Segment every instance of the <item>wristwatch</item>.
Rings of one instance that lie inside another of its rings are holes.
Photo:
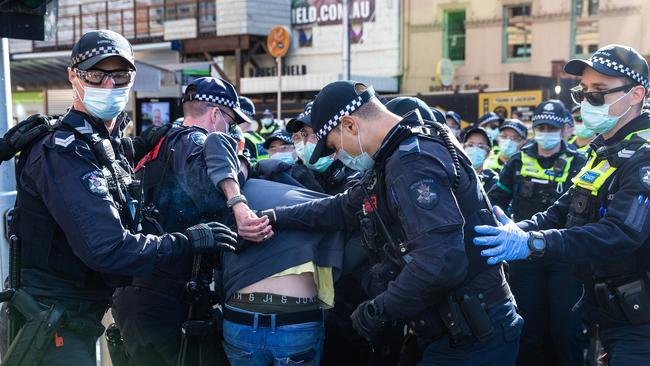
[[[529,233],[529,236],[527,244],[530,251],[529,259],[534,260],[539,258],[543,256],[546,248],[546,243],[545,238],[543,234],[539,232],[534,231]]]
[[[228,200],[227,201],[226,203],[229,208],[231,208],[235,205],[241,202],[248,204],[248,202],[245,196],[241,194],[234,196]]]

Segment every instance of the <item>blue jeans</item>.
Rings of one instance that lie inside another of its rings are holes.
[[[633,325],[611,328],[600,327],[600,338],[604,348],[608,355],[608,366],[643,366],[650,365],[650,324]]]
[[[511,366],[515,364],[519,346],[519,339],[524,323],[523,318],[517,314],[515,306],[509,301],[501,305],[496,306],[488,311],[494,330],[493,336],[485,341],[472,340],[458,344],[452,344],[449,336],[445,336],[430,343],[424,350],[420,366],[444,365],[455,366]]]
[[[321,357],[324,339],[324,325],[322,321],[280,326],[274,328],[258,327],[243,325],[224,320],[223,325],[224,350],[232,366],[300,365],[304,366],[313,365],[318,365]],[[251,314],[260,314],[251,312],[225,305],[228,309]]]

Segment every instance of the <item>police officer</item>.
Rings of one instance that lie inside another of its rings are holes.
[[[138,190],[117,141],[129,120],[124,112],[135,73],[132,47],[125,38],[109,29],[86,33],[74,46],[68,76],[74,91],[72,107],[55,128],[23,151],[17,164],[17,198],[11,231],[22,241],[21,290],[27,303],[41,303],[31,307],[49,309],[53,318],[45,320],[50,326],[42,326],[43,333],[31,334],[34,342],[29,350],[16,347],[4,357],[4,361],[30,353],[36,363],[47,365],[95,365],[94,349],[97,338],[103,331],[101,321],[115,286],[123,280],[120,276],[143,275],[186,258],[192,253],[213,252],[222,248],[232,250],[236,244],[234,236],[227,227],[215,223],[191,227],[182,234],[145,235],[136,233],[139,223],[136,197]],[[24,329],[31,328],[40,315],[27,312],[17,301],[11,301],[12,319],[25,318]],[[15,344],[29,344],[26,332],[19,332]]]
[[[518,153],[522,146],[526,143],[528,128],[521,121],[514,119],[508,119],[500,127],[497,141],[498,145],[494,147],[488,156],[485,163],[485,167],[494,171],[500,173],[509,159],[513,156]],[[489,136],[491,134],[487,131]]]
[[[460,138],[461,124],[461,117],[457,112],[453,111],[450,110],[445,113],[446,121],[446,123],[452,131],[453,134],[456,138]]]
[[[580,338],[582,327],[579,317],[571,309],[581,295],[581,287],[568,265],[559,263],[515,262],[510,265],[512,290],[517,300],[518,307],[525,321],[518,361],[519,365],[577,365],[583,362]],[[571,117],[560,100],[549,100],[538,105],[532,117],[534,136],[534,142],[526,146],[509,160],[500,174],[498,182],[489,192],[490,201],[497,206],[508,207],[512,201],[513,216],[516,221],[528,218],[538,212],[543,212],[570,188],[572,179],[584,165],[585,159],[574,150],[568,149],[562,138]],[[552,344],[557,357],[549,356],[545,349],[545,344]]]
[[[478,123],[478,127],[485,129],[492,142],[493,146],[496,146],[498,142],[497,140],[499,135],[499,132],[501,125],[504,121],[499,115],[494,112],[488,112],[479,118]]]
[[[245,138],[245,146],[244,155],[248,157],[253,164],[258,161],[268,158],[268,153],[263,146],[265,140],[256,130],[253,124],[255,123],[253,119],[255,114],[255,107],[252,101],[248,98],[243,96],[239,96],[240,109],[246,114],[250,121],[241,123],[241,125]]]
[[[416,97],[397,97],[390,100],[389,102],[385,104],[387,109],[391,112],[399,116],[403,116],[417,109],[425,124],[432,122],[437,122],[442,124],[446,124],[446,118],[444,113],[433,107],[429,107],[424,101]]]
[[[240,231],[241,237],[254,241],[261,241],[264,235],[270,235],[270,225],[264,234],[261,225],[266,225],[267,219],[258,217],[248,208],[246,198],[240,193],[240,183],[246,181],[240,171],[236,151],[236,142],[225,134],[237,123],[249,121],[247,115],[240,109],[236,92],[233,86],[224,80],[210,77],[203,77],[195,80],[187,86],[183,98],[184,123],[168,131],[157,148],[144,158],[135,169],[143,175],[145,199],[160,211],[160,223],[165,231],[181,231],[193,225],[208,221],[215,221],[233,225],[231,216],[239,227],[254,227],[252,232]],[[113,295],[112,313],[121,331],[132,366],[144,365],[176,365],[181,341],[181,325],[187,318],[189,304],[186,300],[186,284],[189,280],[192,261],[177,261],[173,266],[159,267],[151,275],[135,277],[129,286],[118,288]]]
[[[650,124],[650,114],[641,111],[648,88],[648,65],[644,57],[631,47],[616,45],[609,45],[600,49],[587,60],[572,60],[565,65],[565,72],[581,77],[580,84],[571,91],[572,96],[581,106],[581,113],[586,127],[599,134],[593,142],[586,165],[575,177],[573,186],[546,211],[516,224],[499,213],[498,217],[504,226],[496,227],[477,226],[476,231],[485,236],[474,239],[477,245],[498,245],[482,252],[491,265],[506,260],[530,259],[544,263],[567,262],[573,264],[578,279],[584,284],[585,294],[576,307],[590,322],[600,324],[600,338],[609,358],[609,366],[650,364],[650,309],[648,287],[649,251],[650,169],[648,144]]]
[[[305,188],[319,192],[324,192],[323,188],[312,171],[302,164],[297,164],[298,160],[293,143],[292,135],[283,130],[276,130],[264,143],[264,147],[269,153],[269,159],[259,162],[254,169],[256,178],[263,179]]]
[[[574,121],[575,127],[575,135],[568,140],[569,147],[577,151],[586,156],[587,152],[590,143],[596,136],[596,134],[585,126],[580,112],[580,105],[575,105],[572,109],[572,117]]]
[[[280,125],[275,121],[273,117],[273,113],[269,109],[265,109],[263,113],[260,122],[262,123],[262,127],[260,130],[260,135],[265,138],[267,138],[277,130],[281,129]]]
[[[323,88],[314,101],[311,119],[318,141],[309,162],[334,153],[348,167],[365,172],[363,181],[341,194],[295,206],[278,208],[266,214],[275,219],[275,226],[323,230],[362,229],[365,244],[370,250],[374,265],[368,277],[371,300],[363,302],[352,315],[353,324],[358,333],[372,343],[381,345],[383,333],[391,323],[406,323],[413,329],[423,350],[422,364],[468,365],[486,364],[513,365],[518,346],[517,341],[523,321],[516,313],[502,269],[488,270],[471,244],[471,231],[464,232],[463,225],[475,222],[494,222],[487,200],[479,191],[479,182],[461,148],[455,145],[446,127],[436,123],[433,131],[424,125],[417,111],[403,118],[389,112],[375,97],[373,88],[354,81],[336,81]]]
[[[490,152],[492,147],[490,138],[484,129],[479,127],[475,127],[465,131],[463,138],[463,146],[464,150],[471,162],[472,166],[476,172],[482,184],[485,191],[488,192],[491,188],[498,180],[498,173],[491,169],[484,167],[486,158]]]
[[[332,155],[319,158],[314,164],[309,162],[315,148],[317,140],[311,122],[311,111],[313,102],[309,102],[305,107],[304,111],[295,118],[290,120],[287,124],[286,129],[291,134],[296,154],[300,160],[300,164],[312,171],[314,175],[321,187],[322,192],[332,195],[340,193],[351,186],[353,182],[360,178],[360,172],[350,169],[344,165]]]

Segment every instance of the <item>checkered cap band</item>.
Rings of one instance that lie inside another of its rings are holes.
[[[96,47],[81,53],[77,55],[72,58],[72,64],[76,65],[93,57],[98,55],[109,54],[113,54],[122,56],[128,59],[133,62],[133,56],[130,54],[125,54],[119,51],[121,50],[113,46],[99,46],[101,47]]]
[[[558,116],[551,114],[541,114],[537,115],[533,115],[532,120],[534,122],[538,120],[542,120],[555,121],[560,123],[564,123],[568,122],[568,118],[563,116]]]
[[[248,116],[249,118],[253,118],[254,116],[253,112],[244,108],[240,108],[242,112]]]
[[[323,126],[316,134],[317,139],[319,140],[325,137],[329,132],[340,124],[340,119],[344,116],[352,114],[353,112],[364,104],[363,97],[360,95],[350,102],[327,122]]]
[[[233,109],[240,109],[240,105],[238,101],[234,101],[230,99],[223,98],[223,97],[206,94],[195,94],[190,96],[189,100],[199,101],[203,101],[216,103]]]
[[[495,121],[499,121],[500,118],[497,116],[492,116],[480,122],[481,125]]]
[[[279,135],[274,136],[271,138],[276,138],[284,142],[289,144],[293,144],[292,138],[283,134],[279,134]]]
[[[650,83],[647,78],[625,65],[604,57],[600,56],[595,56],[589,59],[593,63],[598,63],[603,65],[621,74],[630,78],[638,83],[647,89],[650,87]]]

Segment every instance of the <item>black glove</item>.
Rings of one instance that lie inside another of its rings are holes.
[[[50,125],[49,120],[46,116],[39,114],[35,114],[20,122],[10,129],[7,132],[1,140],[0,138],[0,161],[6,161],[11,159],[20,151],[44,134],[49,131]]]
[[[357,333],[371,344],[376,345],[381,338],[387,325],[387,324],[383,319],[381,315],[382,312],[377,305],[374,300],[362,302],[351,315],[352,324]]]
[[[132,142],[134,153],[134,162],[137,162],[143,158],[149,151],[153,150],[162,137],[172,128],[173,124],[172,123],[168,123],[161,126],[153,126],[144,131],[140,136],[134,138]]]
[[[276,214],[274,209],[265,209],[267,210],[263,210],[257,211],[255,212],[258,217],[266,216],[269,220],[269,225],[273,226],[277,221],[277,219]]]
[[[193,254],[197,254],[212,253],[222,251],[227,251],[238,252],[239,248],[237,240],[237,234],[227,226],[217,222],[212,222],[208,223],[204,223],[193,226],[187,229],[185,233]]]

